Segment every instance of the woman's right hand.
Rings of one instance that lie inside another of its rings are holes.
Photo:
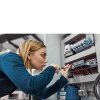
[[[50,65],[54,67],[56,71],[54,72],[58,73],[60,68],[61,67],[57,64],[52,64]]]

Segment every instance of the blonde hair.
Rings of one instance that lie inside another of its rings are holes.
[[[40,49],[45,47],[46,49],[46,47],[42,42],[36,41],[29,39],[25,41],[24,41],[20,47],[18,48],[18,52],[23,61],[26,68],[30,70],[30,72],[31,72],[33,68],[32,67],[30,64],[30,62],[28,58],[29,52],[34,52]]]

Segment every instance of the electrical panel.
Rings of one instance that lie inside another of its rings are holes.
[[[62,62],[66,65],[67,64],[71,64],[72,66],[71,71],[70,69],[69,77],[70,83],[77,83],[86,82],[93,81],[96,77],[98,74],[98,66],[97,59],[98,61],[97,57],[96,48],[95,35],[93,34],[71,34],[69,35],[63,39],[63,42],[62,42],[64,46],[63,47],[64,62]]]

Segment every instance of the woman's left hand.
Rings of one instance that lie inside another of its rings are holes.
[[[67,65],[63,67],[64,68],[60,70],[61,74],[66,78],[68,78],[68,72],[71,67],[71,65],[67,64]]]

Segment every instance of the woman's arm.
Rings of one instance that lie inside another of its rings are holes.
[[[17,87],[24,92],[29,94],[33,94],[33,95],[44,89],[49,84],[53,77],[55,72],[55,68],[52,66],[50,66],[46,69],[40,74],[35,76],[30,75],[28,71],[26,69],[23,63],[21,58],[18,55],[11,53],[8,54],[2,57],[2,72],[4,72],[7,76],[16,86]]]
[[[46,99],[47,98],[58,91],[68,83],[68,80],[63,76],[61,76],[59,80],[57,80],[54,84],[47,88],[41,91],[37,94],[35,95],[38,97],[42,99]]]

